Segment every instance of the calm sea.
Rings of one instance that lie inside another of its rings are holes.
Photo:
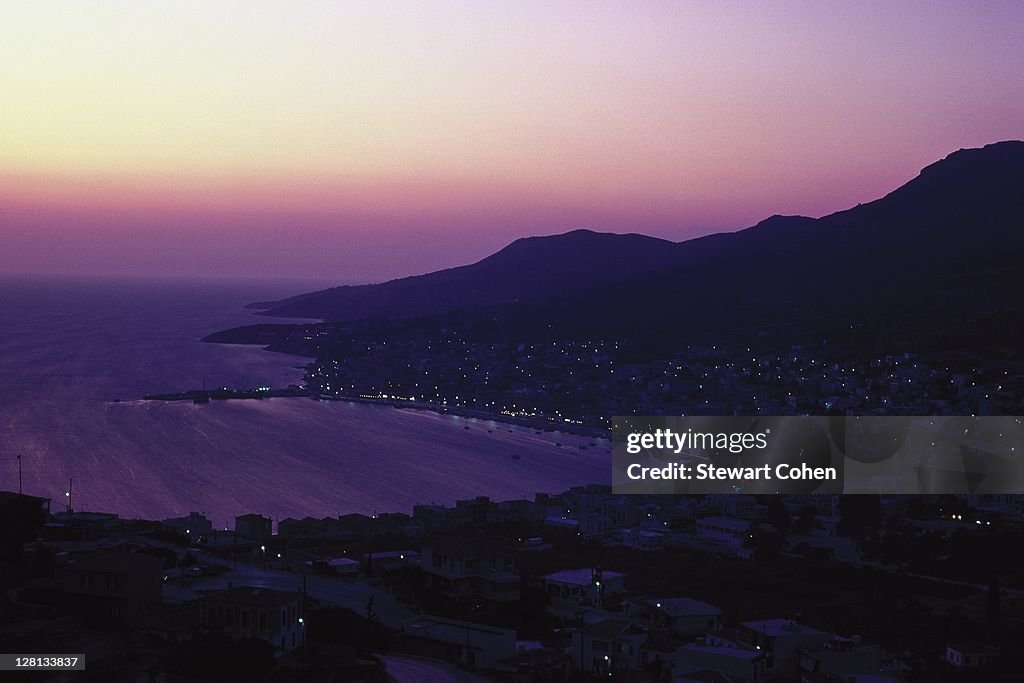
[[[410,510],[415,503],[449,503],[482,494],[498,499],[532,496],[536,491],[558,491],[577,484],[610,481],[610,459],[607,440],[582,450],[592,439],[546,433],[494,423],[377,406],[296,399],[212,402],[205,405],[140,401],[143,394],[219,386],[287,385],[301,381],[304,359],[249,347],[203,344],[197,340],[205,334],[236,325],[268,321],[242,309],[246,303],[291,295],[314,287],[309,283],[63,279],[0,275],[0,490],[18,490],[16,454],[23,454],[24,492],[52,498],[53,510],[63,509],[69,479],[73,479],[74,509],[114,512],[126,517],[163,518],[200,510],[220,526],[238,514],[256,512],[278,518]]]

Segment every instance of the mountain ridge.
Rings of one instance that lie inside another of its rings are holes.
[[[914,178],[877,200],[818,218],[774,215],[743,231],[715,234],[677,243],[635,234],[619,235],[582,230],[549,237],[523,238],[473,265],[346,291],[360,303],[347,302],[346,318],[311,314],[310,307],[294,309],[296,315],[342,320],[434,317],[494,319],[524,334],[554,334],[578,337],[623,335],[653,347],[701,335],[756,334],[788,329],[792,335],[831,333],[868,321],[882,326],[900,324],[920,332],[1000,311],[1016,320],[1024,277],[1016,263],[1024,243],[1024,142],[1011,141],[955,152],[925,168]],[[449,294],[438,306],[436,291]],[[405,296],[399,307],[388,299]],[[486,280],[497,273],[497,285]]]
[[[666,251],[677,243],[634,233],[616,234],[580,229],[557,235],[520,238],[491,255],[472,264],[370,285],[342,286],[304,294],[284,300],[249,305],[273,316],[354,320],[364,317],[416,317],[515,301],[556,292],[577,289],[599,282],[620,279],[641,270],[669,264],[673,258]]]

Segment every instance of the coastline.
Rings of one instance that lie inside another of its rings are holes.
[[[212,390],[193,390],[176,393],[143,395],[143,401],[191,401],[197,404],[204,404],[214,400],[265,400],[273,398],[305,398],[315,400],[359,403],[390,407],[401,410],[416,410],[502,423],[545,432],[563,433],[600,439],[611,439],[611,430],[602,428],[530,417],[520,417],[468,408],[434,403],[341,394],[328,396],[317,394],[304,387],[291,387],[284,389],[272,389],[267,387],[245,390],[224,388]]]

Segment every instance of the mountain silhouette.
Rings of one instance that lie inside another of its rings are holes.
[[[1005,325],[1021,317],[1020,295],[1024,274],[1019,264],[1024,235],[1024,142],[1005,142],[957,152],[923,170],[918,177],[879,200],[818,219],[776,216],[742,232],[708,238],[713,248],[699,240],[679,244],[680,257],[674,266],[629,278],[613,288],[596,286],[574,301],[546,301],[528,314],[540,324],[558,324],[573,335],[613,334],[644,338],[646,345],[669,345],[701,335],[711,339],[726,334],[776,336],[776,331],[793,340],[815,335],[855,334],[861,328],[921,344],[977,342],[983,334],[995,343],[1013,329]],[[584,300],[600,300],[611,314],[600,321],[580,306]]]
[[[773,216],[748,229],[676,243],[635,234],[617,235],[580,230],[556,236],[522,239],[473,265],[374,285],[334,288],[260,306],[270,315],[312,317],[341,321],[369,318],[399,319],[446,316],[445,323],[482,316],[526,337],[542,334],[565,337],[626,339],[653,353],[688,342],[728,337],[795,341],[819,335],[889,341],[937,346],[1016,340],[1014,331],[1023,320],[1020,292],[1024,281],[1020,260],[1024,241],[1024,142],[1011,141],[958,151],[924,169],[914,179],[880,199],[817,219],[798,216]]]
[[[371,318],[404,318],[475,309],[485,306],[564,294],[601,283],[618,281],[640,272],[661,268],[673,263],[675,243],[637,234],[617,235],[580,229],[560,235],[519,239],[492,255],[474,264],[372,285],[342,286],[302,295],[276,302],[254,304],[250,307],[263,309],[272,316],[315,318],[343,321]]]

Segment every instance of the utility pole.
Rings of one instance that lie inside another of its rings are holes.
[[[584,658],[584,611],[581,610],[578,614],[580,621],[579,633],[580,637],[580,670],[581,674],[585,671]]]
[[[23,495],[22,482],[22,454],[17,454],[18,468],[18,474],[19,486],[18,491],[19,495]]]
[[[68,491],[66,492],[67,504],[66,510],[69,514],[73,511],[72,506],[72,493],[73,479],[69,477],[69,482]]]

